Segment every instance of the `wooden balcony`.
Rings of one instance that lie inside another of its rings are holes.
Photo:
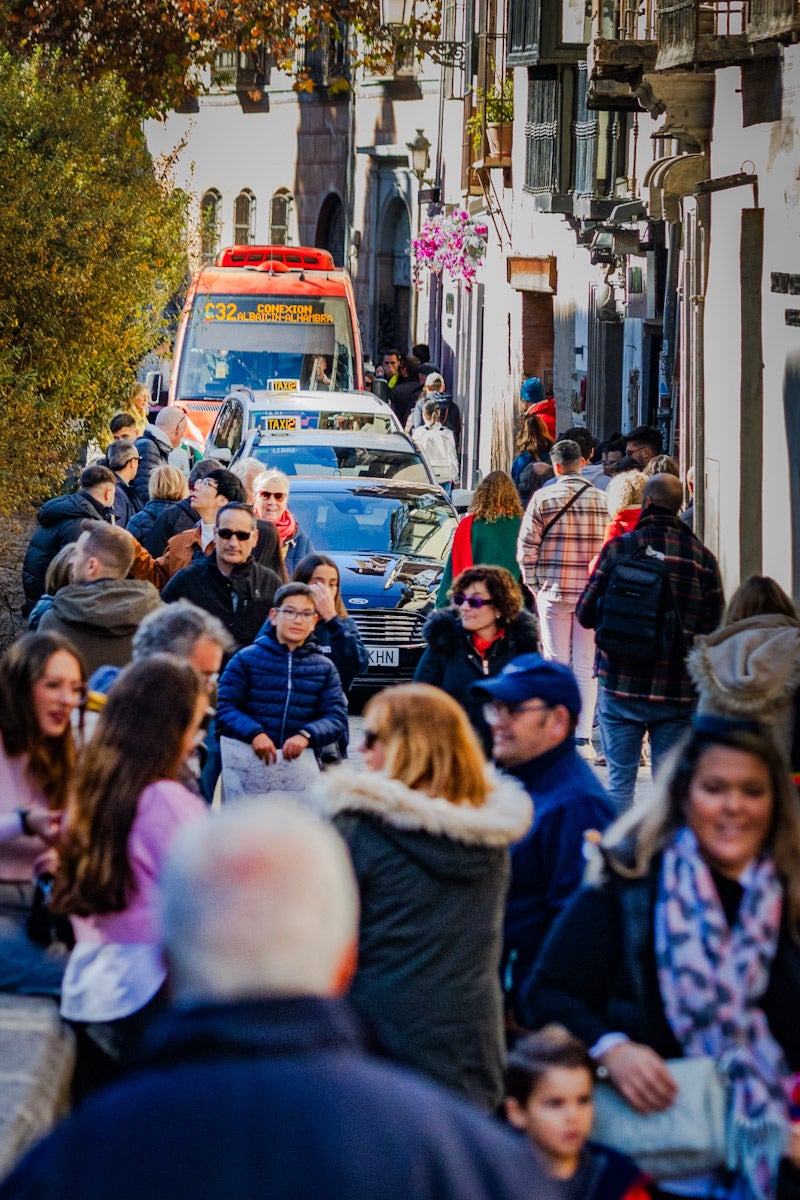
[[[734,64],[752,59],[752,49],[746,33],[749,17],[749,0],[659,0],[656,17],[658,52],[655,69],[659,71],[681,68],[715,67]]]
[[[606,0],[592,0],[592,38],[587,53],[589,77],[589,104],[592,109],[636,109],[638,105],[631,88],[641,80],[643,73],[654,70],[657,53],[655,37],[655,0]]]
[[[747,32],[751,41],[756,42],[771,39],[794,41],[800,36],[800,0],[750,0],[750,20]]]

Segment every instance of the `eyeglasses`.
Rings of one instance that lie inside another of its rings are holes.
[[[202,478],[194,484],[194,489],[205,488],[211,488],[218,489],[218,485],[216,481],[208,478]]]
[[[223,540],[227,541],[234,538],[241,542],[245,542],[252,538],[252,531],[248,532],[246,531],[217,528],[216,532],[216,536]]]
[[[267,499],[271,498],[275,499],[279,503],[284,501],[287,497],[287,493],[283,492],[274,492],[261,490],[258,494],[261,498]]]
[[[497,702],[489,702],[483,706],[482,713],[488,725],[494,726],[504,719],[514,721],[526,712],[539,712],[550,711],[550,706],[543,703],[519,704],[505,704]]]
[[[315,618],[317,614],[315,610],[297,610],[291,607],[282,607],[276,611],[287,616],[291,620],[296,619],[309,622]]]
[[[373,749],[376,743],[380,740],[380,736],[375,730],[365,729],[363,735],[362,748],[368,751]]]
[[[452,596],[452,601],[455,607],[461,607],[465,605],[477,610],[492,603],[491,599],[487,599],[477,596],[467,596],[462,593],[457,593]]]

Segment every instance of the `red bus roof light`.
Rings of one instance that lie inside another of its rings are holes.
[[[335,269],[333,258],[329,251],[311,247],[237,245],[224,248],[217,256],[216,265],[222,267],[262,267],[271,262],[283,264],[288,269],[329,271]]]

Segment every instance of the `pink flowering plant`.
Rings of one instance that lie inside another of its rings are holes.
[[[486,254],[488,226],[475,222],[466,211],[458,209],[448,214],[440,213],[430,217],[426,220],[412,244],[413,270],[414,284],[418,289],[422,287],[424,270],[437,275],[446,270],[456,282],[463,282],[467,291],[471,290],[478,269],[483,263]]]

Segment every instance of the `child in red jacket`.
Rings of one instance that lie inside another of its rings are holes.
[[[593,1120],[593,1092],[594,1066],[583,1044],[560,1025],[551,1025],[516,1042],[507,1060],[505,1109],[508,1123],[527,1136],[548,1174],[560,1184],[559,1189],[564,1200],[650,1200],[650,1181],[632,1160],[616,1151],[588,1140]]]

